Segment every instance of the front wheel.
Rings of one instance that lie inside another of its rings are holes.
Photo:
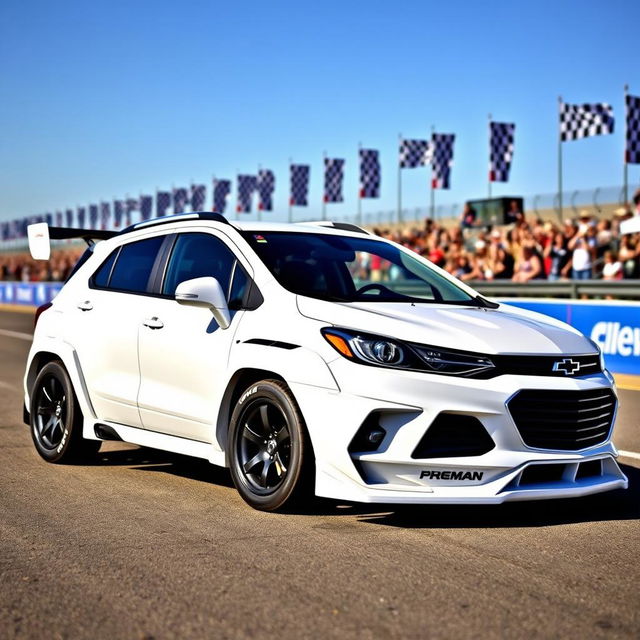
[[[31,393],[30,421],[32,438],[36,449],[42,458],[50,462],[57,463],[77,462],[88,456],[95,455],[100,447],[101,441],[85,440],[82,436],[82,415],[68,374],[62,363],[54,361],[45,365],[36,377]]]
[[[254,508],[267,511],[282,509],[310,496],[313,482],[313,453],[300,410],[289,388],[281,380],[264,380],[251,385],[241,396],[232,414],[227,447],[227,454],[233,482],[243,499]]]

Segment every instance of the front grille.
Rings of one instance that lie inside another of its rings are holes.
[[[525,444],[530,447],[561,450],[579,450],[602,443],[608,438],[612,425],[617,399],[609,388],[583,391],[537,390],[522,390],[508,402],[508,409]]]
[[[487,356],[495,363],[497,376],[503,374],[566,377],[579,377],[601,373],[600,355],[596,354],[589,355],[567,356],[506,355]],[[554,370],[554,365],[559,365],[560,369]]]

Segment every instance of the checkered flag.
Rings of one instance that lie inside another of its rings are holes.
[[[359,198],[378,198],[379,196],[381,178],[380,174],[379,151],[371,149],[359,149],[360,165],[360,183]]]
[[[91,229],[96,229],[98,224],[99,209],[97,204],[90,204],[89,207],[89,224]]]
[[[625,159],[627,163],[634,164],[640,163],[640,97],[636,96],[626,95],[626,124],[627,134]]]
[[[206,185],[203,184],[199,185],[191,185],[191,210],[194,212],[203,211],[204,209],[206,198]]]
[[[66,209],[65,212],[65,216],[66,226],[71,228],[72,226],[73,228],[73,217],[74,217],[72,209]]]
[[[242,175],[238,175],[238,185],[237,204],[236,211],[239,213],[251,213],[252,209],[252,196],[257,187],[257,179],[255,175]]]
[[[114,226],[116,229],[120,227],[122,223],[124,215],[124,200],[116,200],[113,202],[114,216]]]
[[[170,192],[156,192],[156,217],[162,217],[167,215],[167,210],[171,207],[172,195]]]
[[[308,206],[308,196],[310,169],[310,165],[304,165],[292,164],[290,167],[290,206]]]
[[[343,202],[343,192],[342,194],[344,175],[344,159],[326,158],[324,160],[325,173],[324,176],[324,203],[338,203]]]
[[[219,180],[213,179],[213,211],[223,214],[226,211],[227,201],[231,191],[231,180]]]
[[[431,146],[429,140],[401,139],[400,143],[399,154],[399,166],[402,168],[414,168],[428,165],[431,160]]]
[[[437,189],[450,189],[450,170],[453,163],[453,154],[455,134],[438,134],[434,133],[432,136],[433,154],[432,163],[432,188]]]
[[[614,132],[614,123],[613,110],[610,105],[603,103],[577,105],[561,103],[560,110],[560,141],[569,141],[591,136],[611,134]]]
[[[514,140],[515,124],[511,123],[490,122],[490,152],[489,181],[494,182],[508,182],[514,147]]]
[[[258,204],[258,209],[262,211],[273,211],[273,194],[275,187],[275,178],[274,174],[271,170],[265,169],[259,171],[257,178]]]
[[[139,210],[139,202],[137,198],[127,198],[125,201],[125,206],[126,226],[130,226],[132,223],[132,212]]]
[[[111,216],[110,203],[108,202],[101,202],[100,207],[100,212],[101,228],[104,230],[108,228],[109,222]]]
[[[142,195],[144,196],[140,196],[139,202],[139,206],[141,215],[141,220],[147,220],[151,219],[153,212],[153,196],[146,196]]]
[[[173,210],[174,214],[183,213],[189,200],[188,190],[185,188],[177,188],[173,190]]]

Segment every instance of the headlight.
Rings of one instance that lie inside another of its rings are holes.
[[[484,356],[442,349],[425,345],[408,344],[390,338],[361,333],[342,329],[326,328],[321,331],[325,339],[342,355],[351,360],[365,364],[410,370],[419,370],[435,374],[480,377],[495,367],[492,361]]]

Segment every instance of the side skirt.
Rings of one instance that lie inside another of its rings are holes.
[[[226,466],[225,456],[223,452],[216,451],[211,444],[151,431],[140,428],[132,427],[109,422],[93,422],[91,431],[95,433],[96,427],[105,426],[116,434],[123,441],[128,443],[195,457],[205,459],[218,466]],[[95,439],[107,440],[94,436]],[[114,440],[113,436],[109,440]]]

